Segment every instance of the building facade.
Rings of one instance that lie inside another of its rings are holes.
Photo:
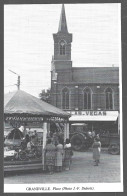
[[[72,116],[70,119],[70,123],[84,122],[88,124],[90,129],[104,129],[114,131],[118,131],[118,125],[119,103],[119,67],[88,67],[84,65],[84,67],[72,67],[71,52],[72,34],[68,32],[67,24],[64,5],[62,7],[58,31],[56,34],[53,34],[54,44],[54,54],[52,58],[51,67],[51,104],[68,112],[72,114]]]

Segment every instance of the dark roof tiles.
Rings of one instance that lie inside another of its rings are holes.
[[[72,69],[73,75],[73,82],[77,82],[90,83],[119,83],[119,68],[117,67],[88,67],[84,68],[80,67],[81,68],[77,67],[73,67]]]

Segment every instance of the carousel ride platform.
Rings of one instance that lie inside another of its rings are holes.
[[[26,161],[4,161],[4,172],[19,171],[24,170],[22,171],[27,170],[41,169],[45,169],[44,168],[42,164],[42,160],[30,160]]]

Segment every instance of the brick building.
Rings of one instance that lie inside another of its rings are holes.
[[[72,67],[71,55],[71,51],[72,35],[68,31],[67,25],[64,4],[62,7],[59,25],[58,32],[55,34],[53,34],[54,44],[54,54],[52,58],[51,69],[51,104],[68,112],[72,114],[70,119],[70,123],[84,122],[88,125],[89,129],[103,129],[111,131],[118,131],[118,125],[119,103],[119,68],[117,67]]]

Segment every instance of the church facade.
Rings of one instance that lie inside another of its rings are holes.
[[[77,123],[82,122],[88,124],[89,129],[102,129],[114,131],[118,131],[119,101],[119,68],[117,67],[72,67],[71,52],[72,34],[68,32],[67,24],[64,5],[62,7],[58,31],[56,34],[53,34],[54,44],[54,54],[52,58],[51,67],[51,104],[68,112],[71,113],[70,123]]]

